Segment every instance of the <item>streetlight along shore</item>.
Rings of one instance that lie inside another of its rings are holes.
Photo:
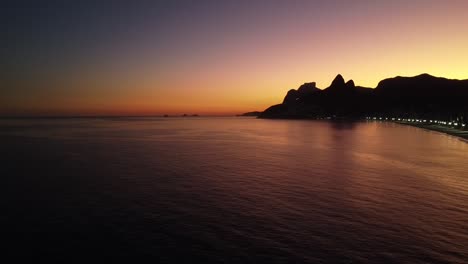
[[[416,127],[434,131],[447,134],[461,138],[466,141],[468,138],[468,124],[455,120],[441,120],[429,119],[407,118],[390,117],[378,116],[374,116],[370,117],[366,117],[366,120],[372,122],[392,122],[404,125],[408,125]]]

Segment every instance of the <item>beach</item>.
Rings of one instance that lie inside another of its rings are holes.
[[[468,130],[464,129],[460,129],[452,127],[437,124],[417,123],[412,122],[398,121],[397,123],[399,124],[408,125],[420,128],[438,132],[447,134],[449,135],[458,137],[465,141],[468,141]]]

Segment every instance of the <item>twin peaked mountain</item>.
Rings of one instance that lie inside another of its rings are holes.
[[[382,80],[375,89],[356,86],[351,79],[347,83],[341,75],[337,75],[329,87],[323,90],[316,87],[316,82],[305,83],[298,88],[289,90],[282,103],[270,107],[260,114],[259,118],[322,118],[326,117],[339,118],[363,118],[367,116],[383,116],[448,119],[458,117],[466,118],[468,114],[468,80],[452,80],[444,78],[435,77],[428,74],[422,74],[414,77],[398,77]]]

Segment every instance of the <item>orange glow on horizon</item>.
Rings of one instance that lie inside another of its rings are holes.
[[[130,51],[120,50],[114,54],[99,53],[99,56],[82,56],[77,59],[63,59],[54,66],[41,62],[38,72],[23,68],[17,75],[8,77],[0,94],[0,115],[158,115],[169,114],[232,115],[250,111],[261,111],[272,105],[281,103],[288,90],[298,88],[303,82],[316,82],[319,88],[326,88],[337,74],[342,74],[346,80],[351,79],[359,86],[376,87],[380,80],[397,76],[413,76],[423,73],[454,79],[468,79],[468,35],[464,34],[468,28],[466,13],[468,1],[434,1],[425,5],[396,1],[391,3],[357,4],[332,8],[326,16],[310,17],[309,13],[315,10],[312,3],[291,12],[279,10],[277,16],[263,18],[254,16],[247,29],[240,19],[232,25],[224,25],[222,20],[216,25],[200,25],[197,30],[178,32],[181,26],[174,29],[174,35],[183,38],[175,40],[161,50],[150,48],[138,55],[138,43],[158,44],[159,39],[143,38],[130,44]]]

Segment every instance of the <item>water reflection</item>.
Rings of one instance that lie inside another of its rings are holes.
[[[59,234],[77,231],[90,239],[76,238],[83,253],[92,246],[107,254],[133,255],[138,254],[183,261],[184,256],[194,260],[221,262],[227,259],[269,263],[300,262],[435,263],[467,261],[468,211],[467,144],[452,137],[391,123],[342,122],[270,120],[235,118],[157,119],[111,120],[10,121],[1,123],[2,151],[4,183],[2,204],[6,236],[14,240],[18,232],[22,234],[41,252],[55,254],[49,249],[70,250]],[[100,236],[94,227],[106,230],[110,236]],[[169,253],[175,246],[179,254],[175,256]]]

